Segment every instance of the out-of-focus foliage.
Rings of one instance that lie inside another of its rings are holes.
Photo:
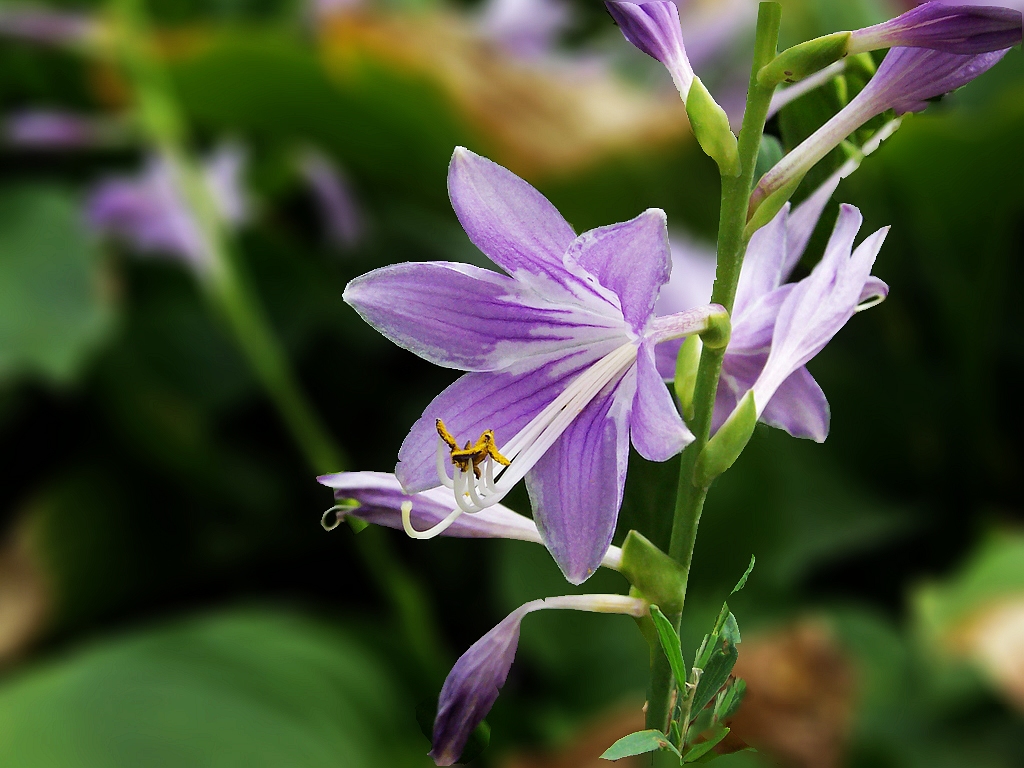
[[[5,765],[424,764],[427,745],[412,722],[415,705],[436,696],[445,669],[417,669],[357,556],[350,530],[323,533],[317,520],[331,498],[317,486],[221,320],[184,267],[111,244],[102,252],[79,218],[81,201],[98,178],[139,168],[146,147],[127,145],[59,155],[0,146],[0,442],[6,461],[0,496],[0,614],[6,670],[0,684],[0,757]],[[1019,622],[1019,555],[990,529],[1024,527],[1018,385],[1024,375],[1024,317],[1015,293],[1024,282],[1024,55],[1015,51],[972,86],[912,118],[840,188],[836,199],[860,206],[867,231],[893,224],[876,269],[893,289],[885,305],[857,317],[810,366],[832,404],[832,433],[821,447],[761,428],[743,457],[712,489],[698,539],[682,645],[694,649],[753,552],[759,567],[730,605],[745,627],[740,655],[767,661],[744,671],[753,701],[769,701],[748,736],[761,752],[724,757],[720,765],[836,765],[766,739],[784,709],[794,729],[816,727],[850,766],[1014,766],[1024,751],[1018,681],[990,648]],[[445,197],[445,169],[455,143],[492,155],[539,185],[579,231],[663,207],[673,228],[712,241],[719,207],[715,166],[695,151],[673,92],[643,93],[622,80],[576,88],[564,72],[502,58],[472,36],[471,8],[399,3],[317,27],[305,3],[259,2],[153,2],[164,54],[199,150],[228,136],[246,144],[256,216],[235,242],[241,264],[324,422],[359,469],[390,470],[407,428],[455,373],[431,367],[374,334],[340,299],[346,281],[373,268],[406,260],[485,261],[463,234]],[[491,716],[492,744],[476,764],[539,767],[583,765],[640,723],[647,662],[645,644],[630,619],[551,611],[526,618],[516,664]],[[522,601],[571,591],[543,549],[519,542],[408,541],[398,532],[369,529],[358,536],[388,539],[424,586],[451,660]],[[0,40],[0,109],[5,114],[34,105],[118,114],[129,106],[124,81],[110,64]],[[295,176],[295,156],[312,145],[343,168],[367,218],[366,237],[348,252],[331,247],[310,193]],[[632,456],[619,535],[636,526],[663,543],[676,482],[676,462],[657,467]],[[784,42],[879,21],[894,12],[885,1],[788,0],[784,12]],[[856,75],[791,104],[768,128],[789,148],[862,85]],[[597,3],[579,3],[564,60],[626,46]],[[818,653],[854,682],[821,698],[807,692]],[[250,599],[287,602],[294,611],[207,612]],[[627,583],[614,573],[598,573],[586,590],[621,592]],[[835,216],[828,214],[802,267],[811,267]],[[843,717],[799,719],[819,705],[834,706]],[[162,617],[205,610],[203,617],[167,625]],[[509,505],[528,512],[524,492]]]

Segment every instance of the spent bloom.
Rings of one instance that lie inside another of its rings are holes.
[[[658,290],[669,280],[671,264],[664,212],[651,209],[632,220],[577,235],[549,201],[525,181],[488,160],[459,147],[449,169],[449,192],[455,212],[472,242],[508,275],[452,262],[398,264],[373,271],[350,282],[343,297],[372,326],[399,345],[436,364],[468,372],[431,402],[402,444],[396,474],[406,492],[415,493],[443,485],[451,490],[450,517],[433,531],[439,532],[462,514],[475,514],[499,502],[524,477],[542,539],[569,581],[581,584],[600,563],[610,544],[622,497],[630,441],[648,460],[665,461],[692,441],[655,366],[654,349],[659,342],[704,331],[725,311],[713,305],[665,317],[653,317]]]
[[[853,227],[856,209],[844,210],[841,220],[846,223],[834,231],[821,263],[810,276],[796,283],[787,282],[803,254],[825,207],[842,178],[854,170],[854,163],[840,169],[801,205],[790,211],[788,203],[770,223],[752,235],[741,271],[732,318],[732,334],[725,354],[712,420],[713,431],[719,429],[745,395],[759,382],[754,394],[759,420],[796,436],[823,442],[829,431],[829,408],[824,392],[804,366],[856,311],[872,306],[886,297],[889,288],[870,273],[876,247],[865,272],[860,261],[857,268],[847,268],[858,227]],[[674,278],[662,292],[658,305],[658,312],[675,312],[707,301],[712,291],[714,254],[692,245],[674,250]],[[796,338],[801,328],[794,321],[779,322],[784,313],[791,313],[795,297],[809,305],[842,302],[842,307],[829,321],[823,341],[809,354]],[[657,349],[659,369],[667,380],[673,378],[680,341],[669,341]],[[800,354],[786,358],[782,350],[800,345]],[[867,250],[860,250],[862,260],[873,245],[880,247],[883,231]],[[821,276],[827,272],[833,276],[833,283]]]
[[[155,156],[149,159],[141,174],[135,177],[116,177],[100,182],[87,202],[87,219],[95,229],[124,240],[139,252],[155,252],[178,258],[201,272],[207,271],[211,257],[206,240],[192,213],[169,163],[163,157]],[[216,211],[226,224],[237,227],[248,218],[248,206],[241,186],[241,177],[245,164],[245,154],[239,146],[227,144],[217,149],[204,163],[203,176]]]

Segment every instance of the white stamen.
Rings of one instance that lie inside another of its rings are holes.
[[[455,488],[452,479],[448,476],[446,467],[448,456],[448,445],[438,436],[438,443],[436,453],[436,465],[438,477],[441,484],[450,489]]]
[[[462,510],[458,509],[454,510],[441,521],[425,531],[417,531],[412,525],[411,521],[412,501],[406,501],[401,504],[401,508],[403,528],[407,535],[415,539],[425,540],[433,538],[441,534],[451,526],[462,514]]]
[[[495,505],[517,484],[564,432],[574,420],[607,385],[634,363],[638,348],[630,342],[616,349],[592,365],[575,379],[545,408],[503,447],[498,450],[512,463],[501,469],[498,478],[494,478],[494,460],[488,456],[483,463],[483,477],[478,480],[472,470],[465,471],[455,468],[451,487],[460,511],[471,514]],[[439,472],[446,474],[440,457],[438,461]]]
[[[859,313],[878,305],[886,300],[886,296],[879,294],[868,299],[856,306],[854,312]]]

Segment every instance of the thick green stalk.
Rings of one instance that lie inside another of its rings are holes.
[[[201,172],[185,150],[187,132],[168,77],[151,48],[152,40],[140,0],[113,0],[112,9],[117,25],[117,53],[135,90],[141,126],[169,166],[204,239],[210,259],[200,277],[212,305],[233,332],[240,347],[310,467],[318,475],[344,470],[346,459],[323,428],[307,400],[274,333],[231,248],[229,239]],[[443,668],[443,652],[423,591],[394,554],[387,540],[373,532],[355,538],[356,549],[377,586],[392,603],[409,646],[429,677]]]
[[[746,246],[744,235],[748,203],[763,130],[774,88],[758,86],[757,72],[776,56],[782,6],[773,2],[762,2],[759,7],[754,60],[743,121],[738,142],[741,171],[738,177],[723,177],[718,242],[717,268],[712,300],[731,312]],[[682,454],[676,504],[669,553],[682,567],[688,577],[699,522],[708,488],[696,483],[694,470],[699,456],[709,439],[711,421],[725,349],[711,349],[705,345],[701,356],[694,393],[694,417],[689,425],[696,439]],[[666,729],[670,712],[671,672],[661,653],[652,654],[652,678],[646,717],[648,728]],[[670,617],[678,629],[682,612]]]

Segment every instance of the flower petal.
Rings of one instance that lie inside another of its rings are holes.
[[[529,282],[527,275],[539,276],[561,284],[575,279],[567,277],[562,261],[564,253],[576,236],[572,228],[550,202],[532,186],[505,168],[462,147],[458,147],[454,152],[449,169],[448,183],[450,199],[461,224],[472,242],[497,265],[514,277]]]
[[[830,410],[826,397],[820,387],[805,367],[801,367],[788,377],[776,391],[765,408],[760,420],[774,427],[784,430],[794,437],[811,439],[820,443],[825,441],[829,432]]]
[[[787,233],[789,214],[788,203],[769,223],[754,233],[750,240],[742,265],[733,308],[733,316],[738,319],[748,307],[758,301],[761,297],[779,287],[782,281],[782,265],[786,258],[788,243]]]
[[[850,39],[848,53],[852,54],[885,48],[904,47],[930,48],[956,54],[978,54],[1011,47],[1021,42],[1022,17],[1020,11],[999,7],[972,7],[968,5],[951,5],[941,2],[926,2],[899,16],[880,24],[854,31]]]
[[[637,363],[637,387],[630,420],[630,431],[632,443],[641,456],[651,461],[662,462],[677,454],[695,438],[683,422],[655,362],[654,345],[646,341],[640,346]]]
[[[528,424],[530,420],[554,400],[576,375],[616,346],[597,345],[525,373],[471,373],[461,377],[441,393],[428,405],[420,419],[415,423],[401,446],[396,474],[406,491],[413,494],[439,485],[436,468],[436,448],[438,439],[435,423],[438,418],[443,419],[449,431],[460,441],[475,440],[487,429],[493,429],[499,449]]]
[[[688,96],[694,78],[694,74],[685,50],[678,9],[675,3],[664,0],[659,0],[652,2],[635,3],[609,1],[604,4],[627,40],[643,52],[661,62],[668,70],[684,102]]]
[[[411,521],[417,529],[428,529],[443,520],[454,508],[451,491],[445,488],[437,488],[413,495],[406,494],[396,476],[390,473],[362,471],[341,473],[319,477],[319,483],[334,489],[336,499],[354,499],[362,505],[350,510],[341,510],[339,514],[352,515],[370,523],[401,530],[403,526],[401,516],[402,502],[412,501]],[[541,543],[540,536],[534,521],[499,504],[472,515],[462,515],[440,535],[463,538],[505,538]]]
[[[518,364],[521,369],[535,367],[553,356],[564,356],[566,347],[594,344],[611,337],[622,338],[622,326],[582,307],[548,302],[508,276],[468,265],[447,262],[401,263],[372,271],[349,282],[343,297],[367,322],[393,342],[435,364],[460,370],[492,371]]]
[[[581,584],[596,570],[611,542],[622,498],[628,459],[630,413],[636,389],[636,368],[630,368],[624,376],[591,402],[536,464],[526,476],[535,519],[545,544],[569,582]]]
[[[637,334],[642,334],[653,313],[660,288],[669,281],[672,269],[672,260],[665,213],[659,209],[649,209],[632,220],[591,230],[579,236],[570,246],[564,258],[568,267],[577,264],[596,278],[600,285],[614,292],[624,319]]]
[[[572,595],[531,601],[517,609],[474,644],[459,658],[446,679],[441,691],[432,736],[433,747],[430,754],[438,766],[450,766],[458,760],[471,733],[489,712],[506,680],[517,651],[521,622],[528,613],[544,609],[576,610],[589,612],[625,614],[639,618],[649,611],[646,601],[621,595]]]

